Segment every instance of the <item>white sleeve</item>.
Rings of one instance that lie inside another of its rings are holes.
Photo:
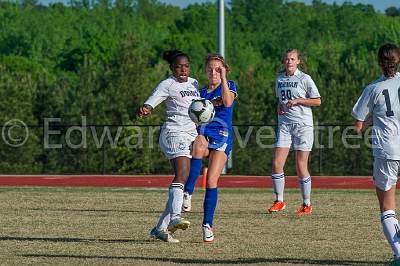
[[[368,87],[366,88],[365,88],[362,94],[358,100],[357,101],[352,110],[352,116],[357,120],[361,121],[365,121],[369,115],[373,111],[374,103],[374,96],[372,92],[375,91],[371,88],[373,87]]]
[[[150,105],[153,109],[158,105],[168,98],[169,94],[169,87],[170,87],[172,83],[166,80],[160,82],[156,88],[154,90],[152,94],[146,101],[144,104]]]
[[[196,91],[200,91],[199,84],[197,80],[196,79],[192,79],[193,81],[192,82],[193,86],[198,90]]]
[[[320,94],[319,93],[318,89],[315,83],[309,75],[306,75],[305,84],[308,98],[321,98]]]
[[[276,79],[275,82],[275,90],[276,98],[280,99],[280,96],[278,92],[278,79]]]

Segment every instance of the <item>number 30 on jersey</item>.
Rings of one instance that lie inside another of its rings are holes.
[[[292,100],[292,94],[290,89],[286,90],[281,90],[281,97],[282,101],[291,100]]]

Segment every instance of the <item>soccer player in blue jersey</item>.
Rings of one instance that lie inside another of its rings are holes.
[[[183,210],[190,211],[191,204],[190,202],[196,180],[199,175],[201,170],[203,157],[209,156],[209,163],[207,175],[207,182],[204,202],[203,231],[203,242],[212,242],[214,239],[213,226],[213,220],[218,198],[218,180],[232,148],[233,137],[232,122],[233,111],[237,94],[236,86],[234,82],[227,79],[227,75],[229,68],[222,56],[217,54],[211,54],[206,57],[205,64],[209,84],[200,90],[200,97],[210,100],[213,104],[215,109],[215,117],[211,122],[198,128],[199,134],[194,141],[192,155],[190,173],[185,186]]]
[[[372,119],[372,146],[374,159],[373,172],[373,178],[379,203],[381,215],[381,222],[384,234],[394,253],[394,260],[392,265],[400,265],[400,226],[395,214],[396,203],[395,194],[397,181],[400,168],[400,74],[397,70],[400,63],[400,48],[393,44],[387,43],[380,47],[378,53],[378,62],[383,75],[377,80],[367,86],[353,108],[352,115],[356,119],[355,126],[357,131],[361,132],[368,126]]]
[[[296,151],[296,168],[303,199],[303,203],[296,213],[300,216],[312,214],[312,207],[310,199],[311,189],[311,178],[308,169],[308,158],[313,145],[313,124],[312,107],[321,105],[321,98],[318,90],[314,82],[310,76],[299,69],[298,66],[304,64],[302,57],[298,50],[294,49],[288,49],[282,59],[285,69],[277,76],[275,89],[278,102],[277,108],[278,118],[278,125],[272,169],[272,179],[275,196],[275,200],[272,206],[268,209],[268,213],[281,211],[287,208],[283,198],[285,181],[284,166],[290,150],[292,149]]]

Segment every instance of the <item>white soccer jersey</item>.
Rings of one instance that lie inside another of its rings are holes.
[[[317,88],[314,82],[310,76],[297,69],[293,76],[288,76],[284,73],[279,74],[276,80],[275,88],[276,92],[276,96],[279,100],[279,102],[284,108],[284,114],[278,116],[278,124],[298,124],[313,125],[312,111],[310,106],[299,105],[289,108],[288,109],[286,105],[289,100],[299,98],[319,98],[321,97]]]
[[[353,108],[352,113],[353,117],[360,121],[365,121],[371,113],[373,117],[373,126],[371,135],[372,139],[372,147],[374,157],[393,160],[400,160],[400,96],[400,73],[397,73],[395,77],[391,78],[382,77],[372,83],[365,88],[362,94]]]
[[[189,77],[187,82],[181,83],[173,76],[170,77],[160,82],[151,95],[144,104],[152,106],[154,108],[162,102],[165,101],[166,105],[166,120],[162,128],[172,132],[196,132],[196,124],[189,118],[188,109],[193,99],[197,99],[200,98],[198,84],[197,80]]]

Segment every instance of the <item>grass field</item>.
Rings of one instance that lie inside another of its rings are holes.
[[[313,190],[314,212],[312,216],[299,218],[294,213],[300,202],[300,194],[298,190],[288,190],[286,194],[288,209],[284,214],[265,215],[265,210],[272,200],[272,190],[258,189],[221,189],[214,225],[216,240],[214,244],[203,244],[201,235],[202,203],[203,191],[196,192],[193,201],[194,212],[186,215],[193,225],[186,231],[180,231],[175,234],[182,242],[177,244],[170,244],[149,239],[148,231],[156,222],[165,204],[167,190],[159,189],[118,189],[1,187],[0,192],[0,219],[1,223],[0,244],[0,261],[2,265],[40,264],[53,265],[67,264],[72,265],[84,264],[93,265],[195,265],[214,264],[219,265],[385,265],[391,258],[391,251],[383,236],[381,229],[376,198],[373,190]]]

